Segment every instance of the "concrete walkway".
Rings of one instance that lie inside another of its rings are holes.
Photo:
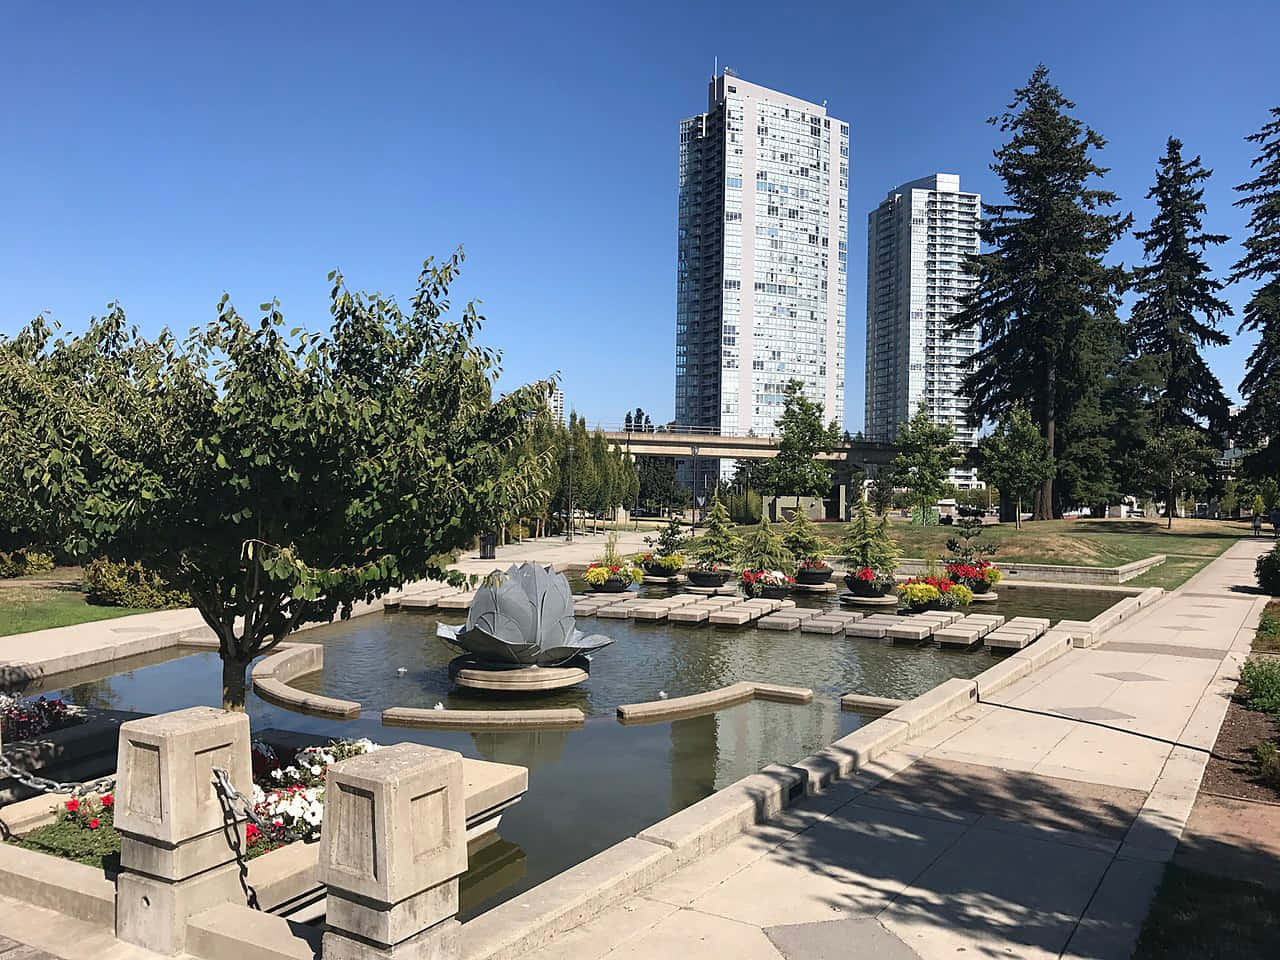
[[[140,614],[0,637],[0,683],[7,674],[29,677],[76,669],[100,662],[149,653],[174,643],[179,636],[185,642],[213,641],[214,635],[194,608]],[[498,548],[496,560],[480,560],[478,554],[465,554],[453,567],[467,574],[482,574],[516,563],[532,560],[562,566],[585,566],[604,549],[605,534],[578,534],[570,545],[561,537],[528,540]],[[644,549],[643,537],[655,535],[653,531],[621,531],[618,548],[625,553],[635,553]]]
[[[664,957],[758,960],[878,957],[891,960],[973,957],[1128,958],[1163,868],[1178,842],[1265,599],[1251,593],[1254,558],[1271,544],[1242,540],[1167,599],[1111,632],[1099,648],[1077,649],[914,741],[858,776],[798,805],[528,956],[538,960]]]

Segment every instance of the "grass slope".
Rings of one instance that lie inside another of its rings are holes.
[[[62,567],[36,578],[0,580],[0,636],[114,618],[149,611],[141,609],[89,605],[79,587],[80,569]]]

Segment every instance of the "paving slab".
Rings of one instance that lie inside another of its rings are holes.
[[[758,617],[758,612],[744,607],[738,606],[715,611],[709,615],[709,622],[714,625],[737,626],[745,625]]]
[[[668,620],[672,622],[693,624],[706,622],[712,611],[699,605],[690,605],[671,611],[668,615]]]
[[[934,627],[927,623],[902,623],[886,627],[885,636],[893,640],[912,641],[921,641],[930,638],[934,631]]]
[[[846,625],[842,621],[821,617],[814,617],[802,622],[800,626],[801,633],[807,633],[827,635],[835,635],[843,633]]]
[[[955,648],[966,648],[978,645],[984,636],[984,630],[978,626],[965,626],[961,624],[949,626],[934,631],[932,638],[944,647]]]
[[[845,624],[845,633],[849,636],[876,639],[884,639],[889,625],[869,619]]]
[[[757,621],[756,625],[759,629],[784,632],[799,630],[803,621],[799,618],[776,615],[768,615]]]
[[[766,935],[786,960],[846,960],[851,956],[860,955],[878,960],[919,960],[919,955],[894,934],[883,927],[877,920],[870,918],[852,918],[846,919],[765,927]],[[851,953],[851,948],[856,949],[858,954]]]

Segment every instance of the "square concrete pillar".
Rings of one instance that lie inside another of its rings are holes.
[[[244,820],[238,805],[229,819],[214,787],[212,768],[226,769],[235,787],[247,797],[252,793],[249,723],[246,715],[208,707],[197,707],[127,722],[120,727],[114,824],[121,835],[121,864],[117,882],[116,937],[166,955],[184,952],[188,917],[225,902],[247,902],[233,846],[244,850]]]
[[[467,867],[463,774],[461,754],[406,742],[331,765],[327,770],[318,878],[327,885],[326,922],[322,951],[324,960],[370,960],[395,957],[416,960],[442,960],[459,956],[458,880]]]

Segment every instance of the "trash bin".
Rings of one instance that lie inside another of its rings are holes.
[[[487,560],[491,560],[496,559],[497,536],[496,532],[489,532],[481,535],[480,555],[480,559]]]

